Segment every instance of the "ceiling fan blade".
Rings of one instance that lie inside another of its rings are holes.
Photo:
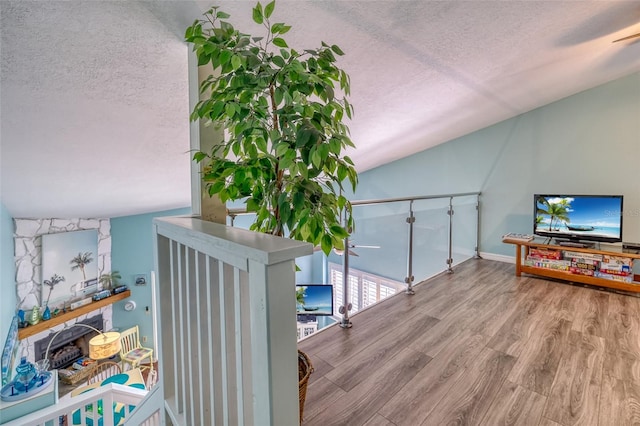
[[[627,40],[636,38],[640,37],[640,33],[637,33],[626,37],[615,40],[611,43],[614,43]]]
[[[333,250],[335,254],[339,255],[340,256],[344,255],[344,250],[342,250],[334,248]],[[358,257],[360,256],[355,252],[352,250],[348,250],[349,256],[353,256]]]

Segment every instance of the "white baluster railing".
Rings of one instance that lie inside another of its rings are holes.
[[[166,413],[174,425],[298,425],[298,391],[295,298],[295,258],[312,254],[312,248],[310,244],[229,227],[193,218],[154,219],[156,243],[156,265],[159,301],[160,379]]]
[[[124,410],[125,421],[131,412],[143,399],[148,391],[128,386],[111,383],[54,405],[37,411],[2,425],[5,426],[33,426],[66,424],[71,426],[75,424],[82,425],[93,424],[114,425],[114,410],[106,407],[115,407],[115,404],[122,404],[119,408]]]

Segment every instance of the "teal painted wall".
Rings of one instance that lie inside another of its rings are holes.
[[[513,256],[513,246],[501,244],[501,235],[510,232],[530,233],[533,227],[533,193],[623,194],[625,199],[623,240],[640,243],[640,168],[637,163],[640,156],[640,73],[632,75],[580,93],[411,156],[360,174],[360,184],[352,199],[366,199],[478,191],[482,191],[481,204],[480,248],[482,252]]]
[[[14,226],[13,219],[2,203],[0,203],[0,294],[3,294],[0,298],[0,345],[4,345],[11,321],[15,313],[16,303],[15,261],[14,258],[14,240],[13,236],[14,230]]]
[[[147,336],[148,340],[143,346],[153,347],[153,327],[151,307],[152,294],[150,278],[151,272],[154,268],[153,249],[153,235],[152,220],[156,217],[184,215],[191,214],[191,208],[185,208],[145,214],[115,218],[111,218],[111,260],[112,270],[120,271],[123,283],[128,285],[131,291],[131,296],[128,300],[136,301],[137,306],[135,310],[129,312],[124,310],[125,300],[113,305],[113,327],[122,330],[138,324],[140,331],[140,336]],[[139,287],[134,284],[136,275],[146,275],[147,284]]]

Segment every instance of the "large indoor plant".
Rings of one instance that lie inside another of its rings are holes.
[[[245,200],[247,210],[257,213],[250,229],[309,242],[320,247],[327,255],[332,248],[344,249],[344,239],[353,225],[351,205],[342,194],[342,182],[349,182],[355,191],[357,176],[352,160],[342,152],[353,145],[343,119],[352,115],[352,107],[346,98],[349,93],[349,76],[336,65],[336,57],[344,54],[338,46],[324,43],[317,49],[294,50],[283,37],[292,27],[283,23],[271,23],[275,1],[263,7],[259,2],[252,10],[253,21],[262,26],[262,35],[254,36],[238,31],[227,19],[230,15],[214,7],[186,30],[185,39],[192,44],[200,65],[211,64],[215,73],[201,82],[201,99],[194,108],[191,119],[206,121],[224,128],[224,140],[210,152],[196,152],[193,159],[203,164],[203,180],[209,195],[219,197],[222,201]]]

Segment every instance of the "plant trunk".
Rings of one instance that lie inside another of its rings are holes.
[[[282,192],[282,185],[284,173],[279,167],[279,157],[277,157],[278,163],[275,164],[276,179],[275,205],[273,206],[276,225],[273,234],[279,236],[284,236],[283,225],[281,222],[279,207],[278,202],[280,195]],[[272,83],[269,88],[269,96],[271,101],[273,126],[274,130],[280,132],[279,121],[276,111],[277,107],[275,100],[275,88]]]

